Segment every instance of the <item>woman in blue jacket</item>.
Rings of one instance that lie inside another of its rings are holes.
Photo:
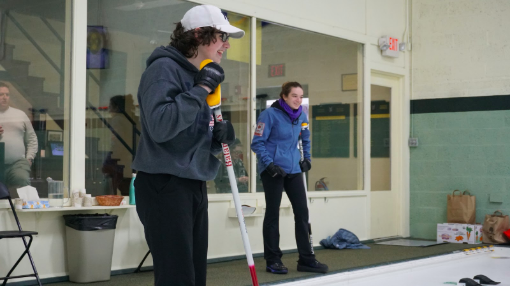
[[[303,90],[299,82],[287,82],[282,85],[282,90],[280,94],[280,99],[274,102],[271,107],[265,110],[260,114],[252,142],[251,149],[257,154],[258,164],[257,168],[262,180],[265,194],[266,210],[263,226],[264,254],[268,272],[279,274],[286,274],[288,270],[281,261],[282,253],[279,247],[279,210],[284,188],[292,205],[295,221],[295,233],[299,257],[297,271],[327,273],[328,266],[317,261],[309,242],[308,214],[307,201],[303,179],[300,173],[308,171],[311,167],[310,150],[310,133],[308,129],[301,131],[301,123],[309,123],[306,114],[302,113],[302,106]],[[300,151],[297,147],[300,132],[303,144],[304,159],[301,163]]]

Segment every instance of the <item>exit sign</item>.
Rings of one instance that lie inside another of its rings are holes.
[[[382,55],[385,56],[397,58],[400,54],[399,47],[398,39],[393,37],[388,36],[384,36],[379,39],[379,44],[380,46],[384,45],[388,45],[387,49],[382,51]]]
[[[274,65],[269,65],[268,74],[269,77],[280,77],[285,76],[285,64],[276,64]]]

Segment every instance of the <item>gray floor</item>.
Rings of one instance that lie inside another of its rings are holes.
[[[319,261],[328,264],[330,271],[327,275],[344,271],[387,264],[392,262],[403,261],[450,253],[457,250],[468,248],[471,245],[459,244],[449,244],[437,245],[429,247],[407,247],[370,244],[366,244],[372,249],[354,250],[317,250],[316,254]],[[251,277],[245,260],[232,261],[217,263],[212,263],[208,265],[207,286],[247,286],[251,285]],[[289,269],[289,273],[285,275],[277,275],[265,272],[265,263],[262,257],[255,258],[255,262],[257,274],[260,285],[274,285],[286,281],[315,277],[322,274],[296,272],[296,262],[298,258],[297,252],[283,255],[283,262]],[[88,283],[99,286],[128,286],[153,285],[153,272],[143,272],[143,273],[119,275],[112,276],[110,281],[102,282]],[[46,284],[44,285],[63,286],[78,285],[70,282],[62,282],[60,283]]]

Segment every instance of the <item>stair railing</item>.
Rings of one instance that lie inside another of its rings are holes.
[[[60,75],[61,73],[61,68],[57,66],[57,65],[48,55],[35,40],[13,16],[7,10],[6,14],[7,16],[16,26],[32,44],[46,60]]]
[[[64,40],[45,18],[39,17],[48,28],[55,36],[61,44],[61,58],[60,67],[56,64],[44,50],[29,33],[17,20],[9,11],[5,12],[6,17],[10,19],[19,30],[27,39],[37,50],[43,57],[56,71],[60,77],[60,99],[58,102],[59,108],[63,100],[64,80],[65,49],[65,42]]]
[[[54,35],[57,38],[61,45],[60,73],[59,72],[60,78],[60,91],[61,97],[59,101],[59,108],[61,102],[63,106],[63,101],[64,99],[62,95],[63,95],[64,91],[64,86],[65,78],[64,73],[65,69],[64,64],[65,66],[65,41],[58,33],[48,21],[48,20],[42,17],[40,17],[41,20],[48,28]]]
[[[136,122],[124,111],[121,112],[132,125],[132,148],[126,142],[118,133],[107,121],[101,114],[98,110],[107,110],[107,107],[101,108],[94,107],[89,101],[87,109],[92,110],[95,114],[112,133],[119,141],[132,155],[132,160],[134,160],[136,153],[137,144],[137,140],[136,135],[140,136],[141,132],[136,128]]]
[[[140,131],[136,128],[136,122],[127,114],[125,110],[124,110],[120,113],[123,114],[128,121],[132,124],[132,136],[133,156],[133,160],[134,160],[136,153],[137,144],[137,140],[136,135],[140,136],[141,135]]]

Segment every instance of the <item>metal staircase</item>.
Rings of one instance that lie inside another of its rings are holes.
[[[16,58],[16,46],[6,41],[4,32],[0,43],[3,51],[0,60],[0,80],[8,82],[32,107],[24,111],[33,115],[45,114],[50,116],[59,127],[64,130],[65,119],[64,108],[64,62],[65,42],[47,20],[41,17],[40,19],[53,35],[52,39],[60,49],[61,56],[60,65],[56,64],[37,41],[30,34],[21,21],[17,21],[17,16],[7,12],[3,16],[9,20],[9,24],[14,25],[25,38],[37,51],[47,67],[52,72],[56,71],[60,76],[60,93],[48,92],[44,90],[44,83],[46,79],[42,77],[30,76],[29,69],[32,63],[28,61]],[[123,174],[125,166],[119,164],[120,159],[111,157],[113,150],[107,151],[99,151],[100,137],[88,136],[86,140],[86,188],[92,195],[114,194],[116,189],[120,190],[122,194],[128,193],[129,182],[131,178],[124,178]],[[96,118],[87,118],[88,122],[95,122],[85,128],[91,129],[95,128],[108,130],[134,158],[138,136],[140,132],[136,127],[136,122],[124,110],[123,115],[131,124],[132,132],[132,137],[127,140],[121,137],[117,131],[110,125],[107,117],[104,112],[108,110],[108,107],[96,108],[88,101],[86,109],[94,111],[88,115]],[[40,150],[46,148],[46,117],[33,116],[33,125],[38,137]],[[37,175],[37,171],[34,171],[34,179],[41,181],[37,187],[44,189],[45,181]],[[99,81],[92,73],[88,72],[88,78],[99,85]],[[41,169],[42,161],[36,159],[34,170]],[[104,138],[110,137],[104,134],[95,134]],[[125,142],[131,140],[131,146]],[[53,166],[58,169],[63,167]],[[123,158],[128,160],[132,158]]]

